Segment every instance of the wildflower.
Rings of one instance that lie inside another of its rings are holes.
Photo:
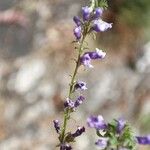
[[[102,130],[107,128],[107,126],[102,116],[100,114],[99,116],[95,117],[97,116],[92,116],[87,119],[87,123],[89,127],[94,128],[97,130]]]
[[[80,39],[82,35],[82,31],[81,26],[79,26],[74,29],[74,34],[77,40],[79,40]]]
[[[121,133],[125,126],[126,122],[124,119],[121,118],[117,120],[117,133]]]
[[[80,60],[81,61],[81,65],[82,63],[85,67],[89,68],[93,68],[93,65],[91,65],[91,60],[94,59],[103,59],[106,55],[106,53],[101,50],[100,51],[97,47],[96,50],[94,52],[90,51],[92,52],[88,52],[84,53]]]
[[[108,23],[100,19],[98,20],[94,20],[92,29],[97,32],[103,32],[110,28],[112,28],[112,23]]]
[[[82,23],[79,17],[78,16],[74,16],[73,19],[73,20],[77,26],[80,26]]]
[[[80,59],[81,64],[82,64],[87,68],[93,68],[93,65],[91,65],[91,59],[88,53],[86,54],[84,54]]]
[[[60,124],[58,120],[53,120],[54,126],[57,133],[61,132],[60,131]]]
[[[99,148],[104,149],[107,147],[108,139],[109,138],[102,138],[98,139],[99,140],[95,143],[98,147],[99,145]]]
[[[64,104],[64,107],[67,108],[74,109],[74,102],[68,98],[67,98]]]
[[[150,135],[141,137],[137,136],[136,138],[138,143],[144,145],[150,145]]]
[[[94,14],[94,19],[97,19],[102,16],[103,10],[103,9],[99,7],[95,9]]]
[[[84,132],[85,132],[85,127],[78,127],[78,128],[75,133],[71,134],[73,135],[71,136],[75,138],[79,136]]]
[[[72,147],[68,144],[63,144],[60,146],[60,150],[72,150]]]
[[[83,7],[82,6],[82,10],[83,20],[86,21],[90,19],[91,11],[92,13],[92,8],[91,8],[87,6]]]
[[[86,90],[87,89],[86,84],[86,83],[82,81],[78,81],[75,85],[75,89]]]
[[[106,55],[106,53],[101,50],[100,51],[97,47],[96,50],[93,52],[87,52],[88,55],[89,53],[90,58],[93,59],[103,59]]]
[[[85,99],[83,96],[79,96],[77,100],[75,101],[74,106],[77,107],[81,104],[82,104]]]

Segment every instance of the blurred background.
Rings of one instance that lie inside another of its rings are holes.
[[[71,43],[74,38],[72,31],[74,27],[72,19],[74,15],[80,14],[81,6],[87,5],[87,0],[0,0],[0,150],[56,150],[55,145],[58,143],[56,134],[53,128],[52,120],[55,118],[62,120],[63,104],[68,91],[68,85],[70,80],[69,76],[73,69],[74,64],[71,59],[75,57],[75,52]],[[107,52],[107,57],[102,61],[97,61],[93,62],[95,68],[85,72],[82,67],[79,71],[79,79],[88,83],[88,89],[85,93],[87,99],[78,111],[74,113],[69,124],[70,128],[74,131],[77,125],[86,125],[86,119],[90,114],[101,115],[108,121],[114,118],[125,117],[132,125],[136,135],[147,135],[150,131],[150,0],[109,0],[109,9],[104,13],[103,20],[113,23],[113,28],[106,32],[98,34],[96,42],[91,38],[87,39],[91,49],[95,49],[95,47],[99,47]],[[95,149],[94,142],[96,138],[94,130],[88,129],[87,133],[78,138],[74,146],[74,150],[88,150]],[[140,146],[139,150],[148,150],[150,147]]]

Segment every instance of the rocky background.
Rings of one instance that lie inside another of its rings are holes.
[[[74,38],[72,33],[73,27],[72,17],[76,14],[80,14],[80,7],[86,4],[85,0],[0,0],[0,115],[0,150],[54,150],[57,143],[57,136],[53,128],[52,120],[55,118],[61,119],[63,108],[63,102],[67,93],[70,78],[69,76],[74,66],[72,59],[75,55],[71,42]],[[149,35],[150,31],[149,25],[150,5],[150,1],[144,0],[109,0],[109,8],[105,13],[103,18],[109,22],[113,22],[113,29],[107,32],[99,34],[95,43],[91,38],[88,39],[91,49],[97,46],[107,51],[107,56],[105,60],[94,64],[95,68],[89,71],[85,71],[82,67],[79,72],[79,78],[88,83],[88,90],[85,94],[87,99],[78,112],[73,115],[70,124],[70,129],[76,129],[76,125],[81,124],[86,124],[85,120],[91,114],[102,114],[108,120],[113,118],[124,117],[133,125],[134,130],[137,135],[147,135],[150,131],[150,39]],[[74,150],[87,150],[96,149],[93,142],[95,140],[94,131],[89,129],[87,134],[80,137],[74,145]],[[144,146],[138,148],[141,150],[148,150],[149,147]]]

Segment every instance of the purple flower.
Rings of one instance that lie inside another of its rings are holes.
[[[89,127],[94,128],[97,130],[102,130],[107,128],[107,126],[102,116],[100,115],[98,116],[92,116],[87,119],[87,123]]]
[[[85,132],[85,127],[78,127],[78,128],[75,133],[74,133],[71,135],[75,138],[79,136],[84,132]]]
[[[60,133],[60,124],[58,120],[53,120],[54,126],[57,133]]]
[[[78,16],[74,16],[73,19],[73,20],[77,26],[80,26],[82,23],[79,17]]]
[[[81,104],[82,104],[85,99],[83,96],[79,96],[77,100],[75,102],[74,106],[77,107]]]
[[[86,54],[84,54],[80,59],[81,64],[82,64],[87,68],[93,68],[93,65],[91,65],[91,59],[88,53]]]
[[[78,81],[75,85],[75,89],[86,90],[87,89],[86,84],[86,83],[82,81]]]
[[[72,147],[68,144],[63,144],[60,146],[60,150],[72,150]]]
[[[74,109],[74,102],[68,98],[67,98],[64,104],[64,107],[67,108]]]
[[[121,133],[124,128],[126,124],[126,121],[123,119],[121,118],[117,120],[117,133]]]
[[[90,58],[93,59],[103,59],[106,55],[106,53],[101,50],[100,51],[97,47],[96,50],[93,52],[88,52],[85,54],[89,54]]]
[[[81,26],[79,26],[74,29],[74,34],[77,40],[79,40],[80,39],[82,35],[82,31]]]
[[[98,140],[95,144],[101,148],[101,149],[105,149],[107,147],[108,139],[109,138],[102,138],[98,139]]]
[[[93,30],[95,30],[97,32],[103,32],[110,28],[112,28],[112,23],[108,23],[100,19],[98,20],[94,20],[93,24],[93,28],[92,26]]]
[[[89,68],[93,68],[93,65],[91,65],[91,60],[94,59],[103,59],[106,55],[106,53],[101,50],[100,51],[97,47],[96,50],[93,52],[88,52],[84,53],[82,57],[80,59],[81,65],[82,63],[85,67]]]
[[[83,20],[86,21],[90,19],[91,11],[92,13],[92,8],[91,8],[87,6],[83,7],[82,6],[82,10]]]
[[[95,9],[94,14],[94,19],[97,19],[102,16],[103,10],[103,9],[99,7]]]
[[[144,145],[150,145],[150,135],[142,137],[137,136],[136,138],[138,143]]]

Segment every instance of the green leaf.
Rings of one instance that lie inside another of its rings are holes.
[[[68,132],[65,137],[65,141],[69,143],[72,142],[74,142],[74,138],[71,133],[72,132]]]
[[[94,8],[92,9],[99,7],[106,9],[108,7],[107,0],[91,0],[90,3],[90,7]]]
[[[123,136],[121,136],[119,141],[121,141],[119,142],[123,144],[122,145],[130,149],[134,149],[136,145],[135,137],[133,133],[132,128],[127,124],[124,129],[122,135]]]
[[[96,2],[96,7],[101,7],[105,9],[108,7],[107,0],[95,0]]]

